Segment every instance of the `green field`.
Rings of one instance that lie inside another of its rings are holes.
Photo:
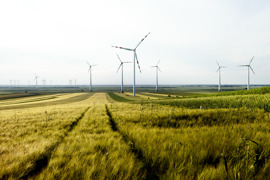
[[[149,88],[138,88],[137,96],[133,97],[130,90],[123,94],[117,92],[116,87],[101,87],[95,92],[89,93],[79,88],[71,89],[42,89],[29,91],[26,93],[18,89],[11,91],[7,89],[0,92],[0,179],[269,179],[270,175],[270,88],[266,87],[245,91],[241,90],[231,91],[229,86],[228,91],[219,93],[212,87],[163,87],[158,93]]]

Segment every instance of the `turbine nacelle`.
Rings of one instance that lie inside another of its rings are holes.
[[[158,65],[159,65],[160,60],[159,60],[156,66],[151,66],[149,67],[156,68],[156,91],[158,91],[158,71],[162,72],[160,71],[162,70],[160,70]]]
[[[141,71],[137,55],[136,50],[142,42],[150,33],[150,31],[137,45],[134,49],[128,48],[123,47],[113,46],[112,47],[121,49],[129,51],[133,51],[134,53],[134,63],[133,61],[134,66],[134,70],[133,85],[133,96],[135,96],[135,83],[136,85],[135,80],[135,61],[137,61],[137,64],[140,72],[141,74]],[[121,63],[119,67],[120,68],[123,64]]]
[[[216,60],[217,66],[218,64],[218,68],[216,72],[216,74],[219,70],[220,72],[220,69],[224,68],[228,68],[224,66],[220,66],[220,65]]]
[[[125,63],[133,63],[131,62],[126,61],[124,63],[120,58],[118,54],[116,54],[120,62],[120,64],[116,72],[117,73],[122,65]]]
[[[252,70],[252,71],[255,76],[255,73],[251,66],[249,65],[239,65],[239,67],[247,67]]]
[[[92,67],[93,66],[97,66],[97,64],[92,65],[87,61],[86,61],[89,66],[88,72],[90,72],[90,70]]]
[[[138,67],[141,74],[141,69],[139,63],[137,55],[136,50],[142,42],[143,40],[144,42],[144,39],[151,33],[149,32],[137,45],[134,49],[126,48],[125,47],[113,46],[112,47],[121,49],[129,51],[133,51],[134,52],[134,56],[137,62]],[[120,61],[121,63],[121,60]]]
[[[251,59],[249,64],[247,65],[239,65],[239,67],[247,67],[248,69],[248,77],[247,90],[249,90],[250,84],[250,75],[249,71],[251,68],[251,70],[254,74],[255,76],[255,73],[251,66],[251,64],[254,58],[254,57],[253,55],[252,59]]]

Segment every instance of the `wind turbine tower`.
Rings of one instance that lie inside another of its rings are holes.
[[[121,61],[121,60],[118,54],[117,55],[117,56],[120,62],[120,66],[118,67],[117,72],[119,71],[120,67],[122,67],[121,69],[122,71],[121,84],[121,93],[123,93],[123,68],[124,65],[122,64],[127,63],[132,63],[130,62],[125,62]]]
[[[136,50],[138,47],[150,33],[150,31],[137,45],[134,49],[127,48],[115,46],[113,46],[111,47],[118,48],[129,51],[133,51],[134,53],[133,69],[134,73],[133,82],[133,95],[134,97],[136,93],[134,92],[136,91],[135,88],[135,83],[136,85],[135,80],[135,71],[136,73],[135,68],[135,61],[137,61],[137,63],[140,73],[141,71],[139,63],[137,56]]]
[[[224,66],[220,66],[218,62],[217,61],[218,69],[216,72],[219,72],[219,82],[218,91],[221,91],[221,69],[223,68],[227,68]]]
[[[248,91],[250,88],[250,71],[251,69],[255,76],[255,73],[251,66],[251,64],[254,58],[254,57],[253,55],[252,59],[251,59],[249,64],[247,65],[240,65],[240,67],[247,67],[248,69],[248,76],[247,89]]]
[[[155,67],[156,69],[156,91],[158,91],[158,71],[160,71],[161,73],[161,71],[158,66],[160,61],[161,60],[159,60],[156,66],[152,66],[150,67]]]
[[[90,65],[90,64],[88,61],[87,63],[89,66],[89,70],[88,70],[90,73],[90,79],[89,92],[92,92],[92,66],[96,66],[96,64],[94,65]]]

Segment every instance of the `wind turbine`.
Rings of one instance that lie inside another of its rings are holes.
[[[241,67],[247,67],[248,69],[248,76],[247,89],[248,91],[250,88],[250,68],[254,74],[255,76],[255,73],[252,68],[250,64],[251,64],[254,58],[254,57],[253,55],[252,59],[251,59],[249,64],[247,65],[238,65]]]
[[[161,73],[161,71],[158,66],[158,65],[160,61],[161,60],[159,60],[156,66],[152,66],[150,67],[155,67],[156,69],[156,91],[158,91],[158,71],[160,71]]]
[[[216,73],[219,72],[219,82],[218,91],[221,91],[221,69],[223,68],[227,68],[224,66],[220,66],[218,62],[217,61],[218,69],[216,72]]]
[[[36,90],[38,85],[37,81],[39,77],[35,74],[35,78],[34,78],[36,82]]]
[[[122,72],[121,85],[121,93],[123,93],[123,68],[124,65],[122,64],[127,63],[133,63],[131,62],[125,62],[121,61],[121,60],[118,54],[116,54],[120,62],[120,66],[118,67],[117,72],[119,71],[120,67],[122,67],[121,70],[122,68]]]
[[[46,84],[46,80],[44,78],[42,81],[43,86],[47,85]]]
[[[74,84],[76,87],[76,80],[78,79],[73,79],[74,80]]]
[[[137,45],[134,49],[127,48],[115,46],[113,46],[111,47],[123,49],[129,51],[133,51],[134,53],[133,69],[134,73],[133,82],[133,96],[135,96],[135,62],[137,59],[137,64],[140,71],[141,72],[140,66],[139,63],[136,52],[136,50],[138,47],[150,33],[150,31]]]
[[[92,66],[96,66],[96,64],[94,65],[90,65],[88,61],[87,63],[89,66],[89,70],[88,70],[90,73],[90,81],[89,92],[92,92]]]

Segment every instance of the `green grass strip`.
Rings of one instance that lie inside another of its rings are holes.
[[[133,100],[130,100],[117,95],[115,93],[109,92],[108,91],[108,95],[114,100],[120,102],[133,102]]]

